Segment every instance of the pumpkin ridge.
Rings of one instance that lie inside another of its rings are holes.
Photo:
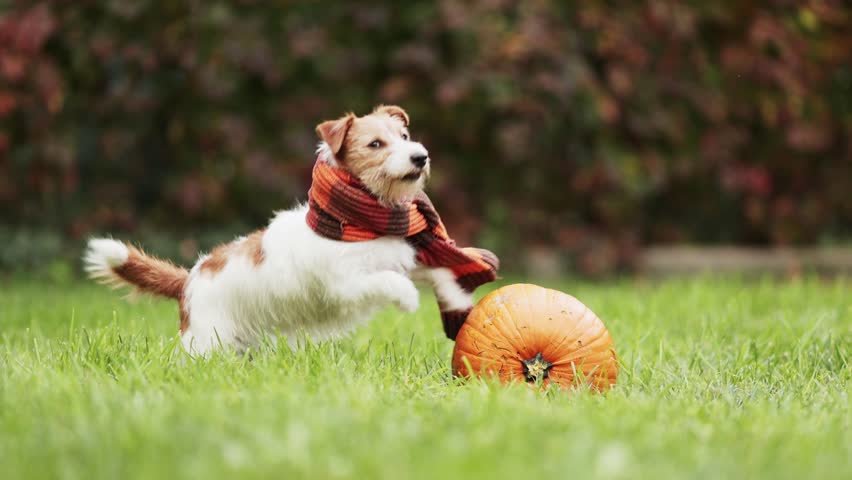
[[[509,317],[513,320],[511,323],[517,333],[517,338],[519,338],[525,350],[529,349],[531,343],[529,338],[525,335],[515,319],[515,313],[524,313],[526,317],[529,317],[532,313],[531,305],[529,303],[529,294],[522,294],[536,286],[529,284],[519,284],[516,286],[512,286],[512,290],[518,290],[518,295],[514,295],[514,299],[525,298],[527,299],[527,304],[524,312],[517,312],[517,310],[521,310],[520,305],[517,301],[512,305],[513,307],[511,313],[507,306],[506,302],[501,300],[500,306]],[[501,299],[506,297],[504,294]]]
[[[499,361],[492,357],[486,357],[462,351],[460,351],[456,357],[460,363],[465,357],[470,364],[470,368],[478,371],[470,373],[477,373],[485,370],[489,370],[489,367],[499,365],[501,370],[504,362]],[[475,359],[476,365],[474,362]]]
[[[509,321],[503,323],[510,323],[518,330],[514,317],[510,311],[509,311],[504,302],[500,301],[502,302],[496,306],[503,310],[505,317],[509,319]],[[500,333],[504,340],[508,342],[512,337],[507,330],[499,327],[501,322],[492,322],[496,330]],[[519,332],[517,337],[521,340],[523,350],[526,350],[527,346],[525,341]],[[519,359],[522,355],[516,348],[514,353],[517,353]]]
[[[533,316],[535,311],[531,302],[532,293],[528,293],[525,295],[519,295],[517,298],[525,300],[523,311],[525,318],[529,318]],[[525,336],[515,321],[514,326],[518,333],[518,337],[522,339],[522,342],[525,348],[529,348],[530,344],[530,339]],[[535,289],[528,285],[524,285],[524,289],[525,293],[531,290],[535,291]],[[531,348],[536,349],[535,344]]]
[[[482,332],[476,329],[472,329],[467,333],[470,337],[469,342],[457,343],[453,357],[454,363],[459,355],[467,355],[472,369],[476,372],[483,371],[495,371],[495,367],[499,367],[499,372],[503,372],[507,368],[511,369],[511,364],[520,360],[520,357],[507,340],[501,335],[497,335],[493,337],[488,337]],[[467,348],[471,344],[481,351],[474,352]],[[480,341],[488,344],[483,348],[478,345]],[[488,354],[490,350],[492,354]]]
[[[577,316],[572,329],[566,333],[562,341],[560,341],[560,344],[566,340],[571,337],[579,330],[587,315],[587,314],[591,312],[593,316],[595,314],[588,307],[584,305],[573,297],[568,296],[573,300],[581,304],[584,308],[583,312]],[[554,291],[556,294],[560,294],[562,292]],[[568,319],[571,319],[570,314]]]
[[[580,329],[587,320],[590,313],[593,318],[590,322],[594,323],[594,319],[597,318],[595,314],[587,306],[583,305],[584,309],[581,314],[577,318],[574,327],[569,334],[569,336],[573,335],[577,331]]]
[[[573,342],[569,340],[581,326],[582,321],[591,310],[576,299],[576,298],[553,289],[547,289],[548,297],[548,301],[551,305],[557,303],[561,298],[568,297],[574,302],[578,303],[584,307],[584,310],[581,315],[577,316],[572,329],[566,332],[558,342],[554,341],[553,339],[548,342],[547,347],[554,346],[558,351],[565,345],[573,344]],[[559,317],[559,321],[563,323],[570,321],[573,317],[566,312],[565,309],[560,309],[560,314],[564,314],[568,317]]]
[[[569,354],[564,356],[558,361],[553,363],[559,366],[571,363],[575,363],[575,364],[579,361],[584,361],[588,359],[601,360],[607,358],[611,358],[611,355],[606,354],[602,352],[601,353],[593,352],[591,354],[587,354],[587,351],[578,353],[576,352],[572,352]]]
[[[542,346],[542,351],[550,351],[555,350],[558,352],[559,348],[564,344],[567,344],[567,336],[563,336],[559,341],[555,341],[555,339],[551,338],[546,345]]]
[[[507,317],[511,319],[509,323],[514,328],[517,333],[517,338],[519,338],[525,350],[527,348],[528,344],[527,340],[525,339],[516,319],[514,313],[510,311],[506,303],[501,300],[499,308],[503,310]],[[508,337],[508,335],[504,335]]]
[[[590,349],[597,350],[598,345],[601,339],[605,339],[608,332],[602,331],[599,335],[590,341],[585,342],[582,347],[576,349],[565,355],[562,359],[562,361],[572,361],[577,358]]]
[[[558,307],[554,308],[553,304],[555,303],[554,297],[561,292],[548,289],[547,288],[545,298],[542,302],[545,306],[539,316],[541,322],[545,322],[544,317],[548,318],[546,322],[547,327],[542,329],[536,339],[538,348],[549,357],[558,358],[562,355],[560,352],[563,346],[570,343],[568,340],[571,332],[565,332],[560,327],[566,323],[566,319],[561,317],[561,312],[557,313]]]
[[[504,350],[514,354],[516,353],[506,339],[503,334],[491,336],[486,335],[482,329],[468,328],[468,335],[472,335],[477,336],[485,342],[491,344],[486,348],[494,348],[498,350]],[[501,346],[496,345],[498,342],[504,344]],[[477,341],[475,337],[472,341]]]

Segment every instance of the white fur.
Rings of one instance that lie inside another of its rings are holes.
[[[315,152],[318,158],[323,161],[333,166],[339,166],[335,158],[330,146],[324,141],[320,141]]]
[[[102,281],[105,283],[115,283],[117,279],[112,269],[121,266],[127,261],[129,254],[129,250],[125,244],[116,240],[104,238],[93,238],[88,243],[87,250],[84,256],[84,267],[86,271],[91,277]]]
[[[393,178],[401,177],[413,171],[413,165],[411,161],[411,157],[416,154],[424,155],[428,157],[428,152],[422,144],[414,141],[394,138],[390,140],[388,147],[392,149],[393,152],[383,164],[382,169],[387,176]]]
[[[408,276],[415,266],[415,250],[401,238],[387,237],[365,242],[340,242],[321,237],[309,228],[305,220],[307,207],[301,206],[295,209],[278,213],[264,233],[263,240],[264,261],[256,266],[245,256],[232,255],[221,271],[213,273],[201,270],[202,257],[190,273],[184,299],[191,323],[181,339],[189,352],[203,353],[224,344],[241,350],[256,343],[265,336],[286,335],[291,344],[305,333],[315,339],[337,337],[364,322],[387,304],[393,304],[403,311],[412,312],[418,308],[420,294]]]
[[[473,305],[473,295],[463,290],[455,280],[455,276],[451,270],[447,268],[427,268],[417,272],[416,277],[427,281],[435,290],[436,296],[443,299],[442,309],[449,311],[456,311],[465,310]]]

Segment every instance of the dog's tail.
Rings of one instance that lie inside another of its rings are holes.
[[[105,283],[116,287],[127,286],[133,287],[138,291],[178,299],[182,297],[189,272],[169,262],[146,255],[138,249],[116,240],[101,238],[91,238],[88,243],[88,247],[84,258],[85,268],[91,277]]]

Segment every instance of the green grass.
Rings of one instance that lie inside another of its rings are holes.
[[[414,316],[387,311],[346,340],[307,347],[301,351],[267,349],[248,360],[231,354],[193,361],[174,354],[177,313],[173,303],[146,300],[130,305],[108,290],[82,283],[60,286],[25,281],[0,283],[0,477],[10,479],[47,478],[79,479],[262,478],[511,478],[515,479],[596,478],[852,478],[852,424],[849,407],[852,333],[852,285],[847,281],[750,282],[731,279],[702,279],[653,283],[625,281],[597,285],[572,281],[550,284],[580,298],[603,318],[614,337],[623,365],[617,388],[605,395],[551,391],[542,394],[522,386],[505,387],[489,382],[456,383],[448,370],[452,343],[443,338],[431,295],[425,295],[422,309]]]

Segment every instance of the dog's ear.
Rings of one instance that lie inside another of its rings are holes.
[[[409,125],[409,117],[405,110],[398,106],[392,105],[387,106],[381,105],[374,109],[374,113],[381,113],[386,114],[392,117],[400,119],[404,124],[407,128]]]
[[[331,120],[323,122],[316,127],[316,131],[320,138],[328,144],[333,154],[337,156],[341,150],[346,136],[355,118],[354,114],[350,113],[336,120]]]

